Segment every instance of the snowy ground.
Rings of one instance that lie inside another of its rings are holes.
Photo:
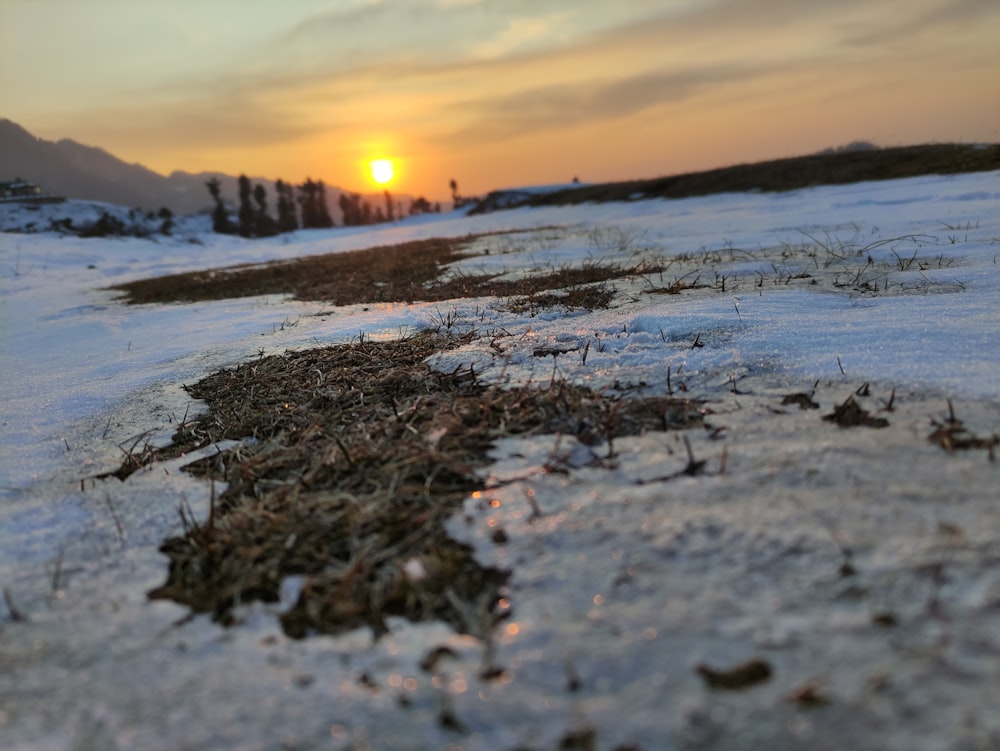
[[[360,748],[390,749],[639,748],[1000,749],[1000,466],[981,449],[948,453],[925,438],[947,415],[947,398],[972,434],[987,437],[1000,429],[1000,172],[754,194],[422,218],[379,229],[314,231],[262,241],[214,237],[182,223],[171,238],[87,240],[47,233],[0,235],[0,586],[0,747],[5,749]],[[113,469],[134,441],[168,440],[173,425],[198,408],[179,386],[260,353],[390,335],[426,325],[476,328],[485,338],[438,360],[442,369],[472,362],[482,379],[547,382],[555,376],[603,388],[643,385],[656,394],[682,383],[713,410],[711,431],[689,432],[692,451],[708,470],[697,477],[674,476],[689,460],[679,435],[655,433],[615,442],[616,460],[594,467],[590,449],[556,437],[499,444],[489,475],[496,490],[469,499],[450,531],[475,546],[481,561],[511,568],[512,619],[502,625],[492,661],[504,669],[501,678],[481,679],[482,646],[437,624],[394,623],[392,633],[375,643],[368,632],[292,641],[282,634],[271,607],[246,607],[242,624],[229,630],[144,594],[166,578],[159,542],[178,531],[181,502],[204,514],[209,490],[178,470],[188,459],[139,471],[124,483],[86,479]],[[616,300],[606,311],[531,310],[516,313],[492,300],[339,308],[272,297],[179,305],[125,307],[104,286],[157,274],[512,228],[536,231],[481,238],[475,246],[491,252],[462,262],[463,269],[523,270],[611,260],[676,259],[662,275],[615,282]],[[695,668],[701,662],[725,669],[752,657],[771,665],[771,680],[735,693],[708,689]],[[867,381],[872,395],[857,401],[890,422],[889,428],[840,428],[822,419]],[[651,295],[697,267],[714,288]],[[781,404],[784,395],[813,389],[819,411]],[[455,652],[428,671],[419,662],[441,644]],[[856,575],[842,577],[843,548],[850,548]],[[504,546],[492,542],[497,525],[508,534]],[[825,702],[810,709],[801,692]]]

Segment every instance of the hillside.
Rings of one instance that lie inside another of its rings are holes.
[[[1000,144],[931,144],[924,145],[853,151],[840,151],[739,165],[666,177],[587,185],[525,196],[523,200],[507,201],[499,200],[503,192],[491,193],[472,213],[482,213],[499,208],[569,205],[591,202],[627,201],[654,198],[681,198],[731,192],[777,192],[816,186],[913,177],[930,174],[956,174],[1000,169]]]

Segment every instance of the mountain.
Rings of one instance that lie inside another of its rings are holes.
[[[164,176],[138,164],[128,164],[102,149],[65,139],[55,142],[37,138],[19,125],[7,119],[0,119],[0,182],[19,177],[41,186],[43,191],[71,198],[100,201],[152,211],[167,207],[178,216],[211,210],[212,202],[204,183],[214,177],[220,181],[223,197],[233,204],[237,204],[237,177],[215,172],[193,174],[180,171]],[[331,214],[337,221],[340,217],[338,202],[341,189],[328,185],[326,193]],[[276,201],[273,180],[250,177],[254,184],[263,184],[267,190],[270,209],[273,214]],[[380,193],[364,197],[376,206],[384,200]],[[409,207],[409,196],[394,196],[395,201]]]

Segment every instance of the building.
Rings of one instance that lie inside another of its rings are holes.
[[[9,202],[36,203],[48,203],[65,201],[63,197],[43,193],[40,187],[16,177],[13,181],[5,182],[0,182],[0,203]]]

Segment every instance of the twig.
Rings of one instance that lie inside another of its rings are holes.
[[[895,387],[893,387],[889,398],[887,402],[883,402],[884,404],[884,410],[891,413],[894,409],[894,404],[896,393]]]
[[[543,514],[535,498],[535,492],[533,488],[527,487],[523,489],[523,493],[532,510],[532,519],[537,518],[541,518]]]
[[[339,436],[334,436],[334,440],[344,455],[349,467],[354,468],[354,463],[351,456],[343,442]]]
[[[28,618],[23,612],[18,609],[13,600],[13,597],[8,587],[3,587],[2,592],[4,601],[9,613],[12,622],[27,622]]]
[[[105,503],[114,522],[120,542],[123,548],[125,545],[125,530],[121,519],[111,500],[110,495],[106,493],[105,496]]]
[[[51,582],[51,593],[54,598],[56,596],[60,589],[62,573],[62,566],[64,555],[64,549],[61,545],[54,566]]]
[[[694,476],[699,475],[706,465],[706,460],[696,460],[694,454],[687,436],[685,435],[683,440],[688,456],[688,463],[682,472],[687,475]]]

